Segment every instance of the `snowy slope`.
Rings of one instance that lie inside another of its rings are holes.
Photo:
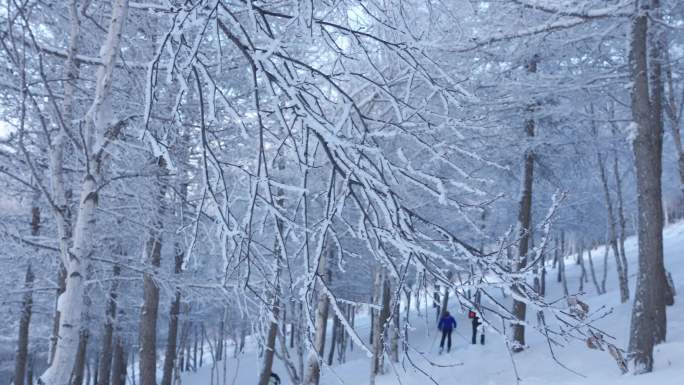
[[[581,384],[684,385],[684,298],[680,294],[674,307],[668,307],[668,342],[657,347],[655,355],[655,372],[641,376],[623,375],[607,352],[588,349],[583,341],[565,341],[566,346],[554,348],[558,358],[568,369],[563,368],[552,359],[546,342],[539,334],[528,332],[527,342],[530,348],[513,356],[522,384],[532,385],[565,384],[570,385]],[[428,373],[439,384],[487,385],[516,384],[516,378],[513,362],[501,338],[493,333],[488,333],[486,346],[469,344],[470,323],[461,310],[452,305],[451,311],[457,318],[459,326],[454,336],[455,347],[449,355],[437,355],[437,334],[434,328],[434,315],[431,308],[428,319],[413,312],[411,321],[415,329],[410,332],[409,340],[412,346],[409,352],[412,361],[420,370],[415,369],[405,356],[396,366],[388,365],[388,373],[376,379],[377,385],[418,385],[434,383],[420,371]],[[632,301],[620,305],[613,258],[611,253],[606,294],[598,296],[591,281],[585,284],[585,294],[581,297],[595,310],[602,306],[614,309],[607,317],[598,321],[596,325],[614,338],[614,344],[623,348],[627,347]],[[231,384],[242,385],[255,384],[260,362],[253,348],[246,353],[225,363],[225,382],[223,362],[218,371],[212,371],[206,367],[198,372],[184,375],[182,383],[190,385]],[[321,384],[328,385],[344,383],[353,385],[369,383],[370,362],[358,349],[354,350],[346,364],[325,368]],[[678,294],[684,292],[684,221],[670,226],[664,231],[666,267],[672,273]],[[629,262],[630,288],[633,296],[637,257],[635,238],[629,238],[625,246]],[[567,274],[570,291],[578,291],[580,270],[571,256],[567,263]],[[552,271],[547,278],[548,298],[560,297],[561,289]],[[595,266],[601,271],[603,260],[603,246],[592,251]],[[276,362],[275,371],[280,374],[284,385],[290,383],[280,362]],[[367,337],[367,327],[361,323],[359,333]]]

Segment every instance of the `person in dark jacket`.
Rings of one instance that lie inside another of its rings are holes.
[[[479,318],[477,313],[473,310],[469,310],[468,315],[469,318],[472,319],[472,344],[477,344],[477,334],[478,328],[482,323]],[[480,342],[483,346],[485,344],[484,327],[482,327],[481,330]]]
[[[447,352],[449,352],[451,348],[452,341],[451,340],[451,335],[453,331],[457,326],[456,320],[452,317],[448,311],[445,311],[438,324],[438,328],[442,333],[440,345],[440,353],[443,351],[444,347],[445,340],[447,340]]]
[[[472,322],[472,344],[477,344],[477,333],[478,327],[482,324],[479,320],[479,318],[473,311]],[[484,334],[482,334],[482,344],[484,344]]]

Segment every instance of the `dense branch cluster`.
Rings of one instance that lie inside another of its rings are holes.
[[[623,303],[630,298],[624,243],[630,226],[643,223],[624,214],[651,205],[627,188],[650,166],[637,163],[637,174],[625,165],[634,161],[629,141],[648,134],[632,127],[647,121],[635,108],[665,110],[683,166],[678,126],[681,122],[681,3],[635,0],[560,2],[536,0],[484,1],[280,1],[210,0],[178,1],[0,0],[0,215],[2,311],[13,309],[0,337],[14,342],[20,328],[17,366],[9,371],[16,385],[24,385],[27,369],[47,385],[82,385],[86,363],[97,356],[99,385],[124,385],[128,360],[138,369],[140,385],[156,385],[158,351],[165,348],[162,385],[170,385],[180,372],[198,364],[198,341],[208,341],[213,365],[226,356],[226,341],[231,339],[237,355],[250,335],[256,342],[263,362],[258,385],[268,384],[274,359],[282,361],[293,384],[318,384],[325,365],[326,338],[332,338],[331,365],[337,343],[339,362],[353,345],[373,356],[371,381],[385,370],[383,359],[427,360],[408,342],[412,300],[419,312],[432,296],[438,309],[475,309],[489,329],[501,335],[511,353],[525,349],[525,330],[541,333],[551,353],[578,339],[608,349],[624,368],[623,352],[593,322],[608,315],[609,309],[587,309],[579,298],[585,287],[568,289],[564,274],[566,232],[582,263],[585,248],[597,293],[605,292],[607,249],[601,290],[591,257],[594,242],[610,244],[615,255]],[[647,24],[643,59],[663,67],[657,75],[635,74],[638,22]],[[545,296],[547,269],[556,268],[566,296],[560,299]],[[358,313],[372,317],[369,343],[354,321]],[[648,99],[649,80],[652,94],[665,93],[660,108]],[[676,189],[666,184],[664,196],[675,196]],[[647,4],[635,13],[634,3]]]

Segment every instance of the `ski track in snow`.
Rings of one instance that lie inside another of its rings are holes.
[[[554,348],[559,360],[569,368],[586,376],[581,377],[563,368],[553,361],[543,336],[530,330],[526,332],[528,349],[513,356],[523,385],[529,385],[683,385],[684,379],[684,296],[684,221],[664,228],[665,266],[672,274],[678,295],[674,306],[667,308],[668,318],[667,342],[655,347],[655,365],[653,373],[636,376],[629,373],[623,376],[608,352],[588,349],[584,341],[566,341],[567,346]],[[492,332],[487,333],[487,345],[470,345],[470,323],[465,312],[452,305],[449,310],[457,318],[458,327],[452,337],[454,345],[450,354],[438,355],[438,333],[436,329],[435,315],[430,303],[426,322],[423,303],[420,317],[413,309],[411,316],[413,330],[409,332],[410,354],[414,362],[442,385],[498,385],[517,384],[511,360],[501,337]],[[609,255],[607,293],[598,297],[591,279],[584,285],[586,294],[579,298],[589,304],[592,311],[604,305],[614,311],[606,317],[596,322],[596,326],[615,338],[614,343],[622,349],[627,348],[637,266],[637,245],[635,236],[626,239],[625,248],[629,264],[630,301],[621,305],[613,254]],[[249,385],[257,383],[260,362],[254,342],[249,339],[244,354],[224,361],[226,377],[224,382],[224,362],[217,363],[219,378],[215,369],[213,384]],[[369,383],[370,361],[358,346],[351,352],[347,351],[347,363],[324,366],[320,385],[348,384],[357,385]],[[398,364],[392,364],[386,359],[386,374],[376,377],[376,385],[427,385],[433,382],[411,366],[404,356]],[[211,385],[212,370],[206,365],[196,373],[183,373],[183,385]],[[566,258],[566,273],[570,291],[578,291],[581,267],[575,264],[575,257]],[[555,280],[556,269],[549,269],[547,276],[547,298],[559,298],[562,294],[562,288]],[[361,337],[368,338],[368,318],[357,314],[356,327]],[[291,384],[283,364],[277,358],[273,370],[281,376],[282,385]],[[602,272],[603,245],[592,251],[597,273]],[[535,315],[528,311],[528,320]],[[432,366],[427,359],[441,366]],[[512,302],[509,296],[505,301]],[[230,344],[227,351],[232,352]]]

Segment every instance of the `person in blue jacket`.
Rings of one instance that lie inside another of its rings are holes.
[[[440,345],[440,353],[443,351],[444,347],[445,340],[447,340],[447,352],[449,352],[451,348],[451,335],[453,331],[457,326],[456,320],[452,317],[448,311],[445,311],[438,324],[438,328],[442,333]]]

